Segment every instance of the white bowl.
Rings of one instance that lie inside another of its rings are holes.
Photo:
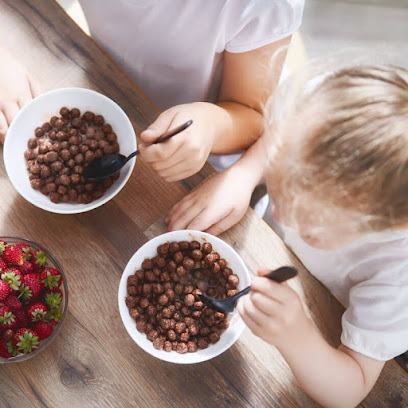
[[[61,88],[40,95],[21,109],[10,125],[5,142],[3,152],[5,166],[9,179],[18,192],[28,201],[34,205],[47,211],[63,214],[81,213],[99,207],[111,199],[123,188],[130,176],[135,164],[135,160],[131,160],[121,171],[120,176],[101,198],[88,204],[68,203],[60,203],[56,204],[50,201],[49,197],[31,187],[24,157],[24,153],[27,149],[27,141],[33,137],[35,128],[50,120],[53,115],[59,116],[60,107],[76,108],[80,109],[81,114],[88,110],[104,116],[106,122],[110,124],[117,135],[121,154],[127,155],[136,150],[137,146],[133,126],[125,113],[114,101],[99,93],[88,89],[78,88]]]
[[[214,236],[203,232],[190,230],[181,230],[163,234],[152,239],[139,248],[129,261],[122,275],[119,286],[118,297],[118,302],[121,319],[128,333],[138,346],[153,356],[165,361],[182,364],[189,364],[202,362],[214,358],[225,351],[232,346],[239,337],[246,326],[237,312],[229,314],[230,325],[221,335],[220,340],[214,344],[210,344],[207,349],[200,349],[192,353],[180,354],[175,351],[167,352],[163,350],[158,350],[153,347],[153,343],[146,338],[146,335],[137,331],[135,320],[130,316],[128,308],[125,302],[125,298],[127,295],[127,278],[135,273],[136,269],[140,269],[142,263],[145,258],[151,258],[157,255],[157,247],[163,243],[175,241],[191,241],[208,242],[212,244],[214,250],[227,260],[228,265],[239,278],[240,281],[237,289],[241,290],[250,284],[250,275],[243,261],[233,248],[220,239]]]

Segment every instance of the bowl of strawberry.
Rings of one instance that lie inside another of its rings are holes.
[[[40,245],[27,239],[15,237],[0,237],[0,364],[22,361],[32,357],[45,348],[51,343],[59,331],[66,315],[68,299],[68,289],[66,279],[59,263],[49,251]]]

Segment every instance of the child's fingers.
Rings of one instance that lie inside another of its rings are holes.
[[[183,161],[175,155],[171,155],[168,159],[162,161],[152,162],[151,167],[160,175],[170,171],[176,167],[174,166],[180,166],[181,162]]]
[[[172,125],[174,118],[175,120],[174,113],[171,109],[169,109],[159,115],[155,121],[144,131],[140,135],[142,141],[146,143],[151,143],[158,139],[162,135],[169,130]]]
[[[170,222],[173,218],[175,219],[188,208],[191,206],[193,198],[192,193],[184,197],[183,197],[183,198],[171,208],[165,219],[166,224]]]
[[[255,335],[260,335],[263,331],[263,326],[270,318],[262,312],[260,310],[256,309],[252,302],[246,297],[245,297],[239,301],[238,306],[238,311],[245,323]]]
[[[180,160],[182,161],[179,161],[173,165],[166,168],[162,170],[157,170],[157,174],[164,179],[170,179],[178,175],[183,173],[186,169],[185,167],[186,165],[184,160]],[[166,162],[167,164],[167,159]]]
[[[234,216],[234,211],[232,210],[225,215],[225,216],[205,230],[206,232],[216,236],[227,230],[234,225],[239,221]]]
[[[193,206],[189,208],[177,218],[171,221],[168,225],[168,229],[169,231],[173,231],[183,229],[187,229],[187,227],[192,221],[197,216],[201,213],[203,209],[199,206]]]
[[[251,290],[249,297],[250,301],[252,302],[254,306],[265,314],[271,317],[277,314],[282,307],[282,303],[268,296],[266,296],[260,292]]]
[[[212,210],[206,207],[201,213],[197,215],[187,227],[187,229],[197,230],[201,231],[205,231],[210,233],[217,236],[211,229],[213,228],[214,224],[216,225],[222,222],[226,214],[218,214],[216,209]]]
[[[185,179],[189,177],[193,174],[191,170],[190,169],[179,173],[178,173],[172,176],[167,177],[163,177],[163,179],[167,182],[173,182]]]
[[[19,107],[18,107],[17,103],[7,103],[3,108],[3,113],[6,119],[8,127],[9,127],[12,121],[19,111]]]
[[[143,143],[139,145],[140,156],[144,162],[149,164],[167,160],[168,158],[172,156],[177,149],[179,145],[172,143],[170,139],[169,141],[165,142],[161,144],[148,145]]]
[[[262,268],[258,269],[258,276],[263,276],[269,273],[270,271],[270,269],[265,268]]]
[[[30,87],[31,97],[34,98],[40,95],[41,91],[41,87],[39,82],[34,78],[30,75],[28,73],[28,80]]]
[[[251,284],[251,290],[259,292],[281,303],[291,302],[290,301],[293,297],[295,293],[289,286],[284,284],[275,282],[267,278],[263,277],[253,277]]]
[[[0,109],[0,142],[3,143],[4,143],[6,133],[8,129],[8,125],[5,117],[2,111]]]

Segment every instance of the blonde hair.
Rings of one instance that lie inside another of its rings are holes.
[[[359,231],[379,231],[395,227],[408,222],[408,71],[394,66],[361,65],[352,67],[345,67],[329,73],[317,75],[315,70],[307,71],[288,81],[274,101],[273,115],[266,132],[269,141],[270,157],[267,176],[273,199],[285,213],[285,218],[293,224],[299,223],[300,212],[310,214],[303,221],[319,229],[336,216],[336,212],[346,212]]]

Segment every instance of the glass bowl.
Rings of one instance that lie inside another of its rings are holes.
[[[40,340],[38,348],[31,352],[26,354],[19,354],[14,357],[6,358],[0,357],[0,364],[20,362],[30,359],[49,346],[55,338],[60,330],[65,319],[68,303],[68,289],[67,280],[60,264],[52,254],[46,248],[39,244],[28,239],[11,236],[2,236],[0,240],[8,243],[6,244],[15,244],[22,243],[30,246],[34,250],[39,250],[44,252],[47,257],[47,267],[57,268],[60,272],[62,277],[62,283],[60,289],[62,291],[63,297],[61,304],[62,312],[61,318],[59,322],[56,326],[53,326],[53,332],[49,337],[43,340]]]

